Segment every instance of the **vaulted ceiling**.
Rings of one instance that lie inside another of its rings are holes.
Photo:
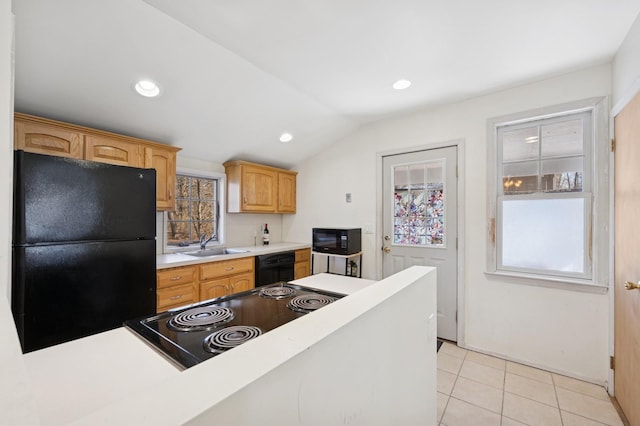
[[[15,110],[154,140],[184,148],[180,155],[220,163],[233,158],[257,161],[287,168],[339,141],[363,123],[425,107],[460,100],[611,60],[640,11],[638,0],[463,0],[453,1],[431,0],[275,0],[271,1],[173,0],[12,0],[16,20],[15,57]],[[159,83],[162,93],[156,98],[142,98],[132,89],[135,82],[143,77]],[[390,87],[398,78],[412,81],[410,89],[398,91]],[[289,144],[278,141],[283,131],[294,135]]]

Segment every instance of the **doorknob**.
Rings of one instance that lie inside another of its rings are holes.
[[[640,285],[637,283],[632,282],[630,281],[626,281],[625,284],[625,289],[630,290],[636,289],[640,289]]]
[[[390,247],[383,247],[383,251],[386,253],[390,253],[391,250]]]

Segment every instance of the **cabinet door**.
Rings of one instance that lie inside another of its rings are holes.
[[[175,166],[176,156],[175,152],[169,151],[154,147],[145,147],[145,155],[144,168],[152,168],[156,170],[156,206],[157,210],[166,210],[170,211],[175,209],[176,164]]]
[[[311,257],[311,249],[307,248],[308,249],[301,249],[297,250],[294,252],[295,256],[295,261],[296,263],[301,262],[309,262]]]
[[[16,119],[15,122],[14,148],[29,152],[78,159],[83,159],[82,133],[54,126]]]
[[[296,213],[296,173],[290,173],[278,172],[278,212],[285,213]]]
[[[212,299],[225,296],[230,292],[229,278],[223,278],[215,280],[206,282],[200,282],[200,301]]]
[[[276,197],[277,173],[270,169],[247,165],[242,166],[242,181],[241,185],[242,197],[242,210],[249,212],[276,212]]]
[[[299,262],[294,264],[294,279],[298,279],[306,277],[310,275],[310,263],[311,262],[308,261],[304,262]]]
[[[251,290],[255,287],[254,283],[255,278],[253,273],[247,273],[243,274],[235,275],[229,278],[230,290],[230,294]]]
[[[140,145],[136,144],[107,138],[101,136],[85,135],[85,159],[93,161],[118,165],[136,167],[142,167],[143,163],[141,149]]]

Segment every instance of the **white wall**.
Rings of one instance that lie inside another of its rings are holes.
[[[12,52],[13,30],[13,17],[10,0],[0,0],[0,163],[0,205],[4,206],[0,211],[0,379],[0,422],[4,424],[19,425],[33,425],[38,424],[34,401],[26,373],[8,298],[11,269],[11,225],[13,146],[13,58]]]
[[[614,59],[612,68],[613,78],[612,105],[616,107],[620,107],[634,95],[636,91],[640,90],[640,14],[625,38]]]
[[[608,96],[611,91],[610,65],[603,65],[449,105],[423,110],[370,124],[319,155],[299,165],[298,186],[298,214],[284,218],[284,240],[310,241],[310,228],[317,226],[353,226],[364,227],[376,223],[376,153],[446,141],[464,139],[466,152],[465,225],[465,274],[464,281],[466,305],[462,307],[466,318],[464,336],[465,346],[600,383],[607,380],[608,296],[527,285],[485,275],[487,207],[486,193],[487,119],[513,113],[599,96]],[[378,271],[375,258],[381,244],[381,236],[363,235],[364,265],[364,278],[376,278]],[[345,192],[352,192],[353,203],[347,204],[344,200]]]

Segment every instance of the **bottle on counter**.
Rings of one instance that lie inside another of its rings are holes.
[[[265,223],[263,233],[263,245],[268,245],[269,243],[269,235],[268,224]]]

